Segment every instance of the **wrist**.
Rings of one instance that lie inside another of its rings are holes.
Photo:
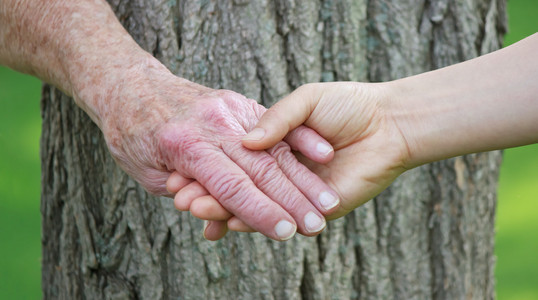
[[[481,126],[475,122],[473,113],[482,111],[483,104],[479,101],[472,101],[474,92],[469,83],[461,83],[466,80],[458,78],[458,74],[454,74],[449,67],[442,69],[428,72],[390,82],[395,110],[393,115],[408,145],[409,153],[408,167],[413,168],[425,164],[469,153],[487,150],[480,148],[480,138]]]
[[[136,132],[145,132],[150,136],[171,119],[181,117],[178,113],[187,102],[194,100],[211,89],[174,75],[162,64],[150,54],[140,49],[124,55],[124,58],[108,59],[90,71],[84,76],[79,75],[72,81],[74,89],[73,95],[76,102],[91,118],[99,127],[107,139],[112,138],[121,140],[120,136],[136,135]]]
[[[431,119],[429,118],[435,115],[434,108],[425,101],[422,97],[423,94],[415,87],[411,85],[405,79],[401,79],[384,83],[386,86],[386,98],[387,115],[392,119],[404,142],[407,152],[407,156],[403,164],[406,169],[411,169],[436,160],[432,155],[437,150],[430,148],[435,145],[431,144],[431,133],[436,130],[434,128],[436,122],[435,118]]]
[[[140,96],[135,94],[129,95],[129,90],[142,82],[164,76],[171,76],[170,72],[156,59],[141,49],[123,49],[119,47],[116,51],[119,55],[113,55],[102,53],[85,54],[68,62],[65,68],[69,81],[70,92],[76,104],[84,110],[101,129],[103,124],[110,116],[114,116],[116,112],[121,112],[124,102]],[[138,86],[137,92],[141,92],[142,86]]]

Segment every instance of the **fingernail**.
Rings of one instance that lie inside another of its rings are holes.
[[[206,232],[206,230],[209,225],[209,221],[205,220],[204,221],[203,231],[202,233],[204,238],[207,239],[205,234]]]
[[[304,220],[307,231],[312,233],[321,231],[326,225],[326,224],[325,220],[321,218],[313,212],[310,212],[305,215]]]
[[[339,204],[339,199],[332,194],[328,192],[324,191],[325,192],[320,193],[319,197],[319,201],[321,205],[324,209],[329,210]]]
[[[261,128],[255,128],[249,133],[243,137],[243,140],[250,140],[257,141],[262,139],[265,135],[265,130]]]
[[[333,150],[332,146],[329,145],[321,142],[317,144],[316,149],[318,152],[324,156],[328,156]]]
[[[291,239],[294,235],[296,231],[296,230],[295,226],[291,223],[285,220],[280,220],[275,227],[275,231],[278,237],[283,241]]]

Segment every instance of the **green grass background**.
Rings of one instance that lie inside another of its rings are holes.
[[[40,185],[39,138],[41,127],[39,104],[41,83],[37,79],[0,67],[0,299],[41,299],[40,282],[40,213],[39,209]],[[496,274],[498,299],[512,299],[517,300],[538,299],[538,144],[506,150],[500,176],[498,209],[496,227],[497,232],[495,252],[497,256]],[[538,31],[538,0],[512,0],[508,2],[510,31],[505,40],[505,45],[511,44]]]
[[[531,300],[538,300],[538,144],[523,147],[507,149],[504,153],[498,190],[498,201],[496,227],[496,240],[495,253],[497,257],[496,272],[496,288],[498,299]],[[505,46],[512,44],[528,36],[538,32],[538,0],[512,0],[508,2],[509,32],[505,39]]]

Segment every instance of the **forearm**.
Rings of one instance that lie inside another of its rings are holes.
[[[114,104],[109,101],[111,96],[124,80],[125,74],[131,74],[133,70],[150,67],[166,69],[139,47],[118,21],[107,3],[101,0],[88,1],[6,0],[0,2],[0,62],[16,70],[33,75],[60,88],[69,95],[73,96],[78,105],[82,107],[98,125]]]
[[[487,55],[462,63],[434,71],[391,82],[393,108],[391,114],[404,134],[410,154],[409,167],[464,154],[513,147],[538,142],[538,57],[535,53],[538,49],[538,33],[517,44]]]

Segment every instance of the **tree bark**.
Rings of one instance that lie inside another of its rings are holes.
[[[343,218],[329,223],[326,231],[316,238],[297,237],[285,243],[274,242],[258,234],[230,234],[219,242],[205,241],[201,234],[202,222],[175,210],[170,199],[152,197],[116,166],[109,155],[100,131],[72,101],[52,86],[44,86],[42,102],[43,131],[41,148],[42,168],[43,262],[42,281],[45,299],[494,299],[494,227],[497,179],[501,156],[500,152],[473,154],[420,167],[404,174],[382,194]],[[184,0],[111,0],[110,4],[125,27],[142,47],[153,54],[177,75],[210,87],[235,90],[268,106],[303,83],[321,81],[387,81],[449,65],[498,49],[506,29],[505,0],[404,0],[325,0],[315,1],[281,0],[188,1]]]

